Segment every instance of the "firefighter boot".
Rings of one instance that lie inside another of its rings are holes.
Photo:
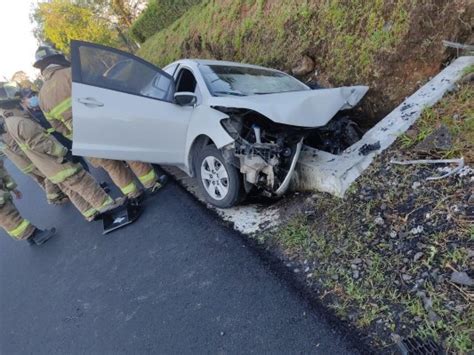
[[[114,200],[110,203],[105,206],[98,211],[100,215],[101,214],[102,214],[124,205],[127,201],[128,200],[127,197],[121,197]]]
[[[148,189],[147,188],[148,192],[152,195],[159,191],[168,181],[168,176],[164,174],[160,176],[159,176],[157,180],[157,181],[154,183],[155,184]]]
[[[36,229],[32,236],[28,239],[28,243],[31,245],[38,245],[38,246],[43,244],[56,234],[56,230],[55,228],[51,228],[51,229],[42,230],[38,229]]]

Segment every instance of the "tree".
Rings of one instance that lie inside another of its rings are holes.
[[[49,2],[39,3],[31,18],[38,24],[34,34],[42,41],[46,41],[51,43],[58,49],[67,54],[69,53],[69,47],[71,39],[76,39],[89,41],[106,45],[113,45],[117,43],[117,36],[110,23],[104,18],[98,17],[90,7],[82,6],[66,0],[52,0]]]
[[[27,74],[23,71],[18,71],[14,73],[10,81],[13,82],[17,83],[21,88],[27,88],[31,89],[33,85],[33,84]]]

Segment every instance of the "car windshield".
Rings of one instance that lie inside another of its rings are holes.
[[[200,69],[209,90],[213,96],[224,96],[228,95],[243,96],[278,93],[284,92],[309,90],[308,87],[296,79],[283,73],[269,69],[240,66],[212,65],[201,65]]]

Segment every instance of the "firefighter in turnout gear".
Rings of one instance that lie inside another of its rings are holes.
[[[62,54],[48,46],[40,46],[36,53],[36,60],[34,67],[40,69],[44,79],[44,83],[40,91],[39,96],[40,106],[53,128],[68,138],[72,140],[73,134],[73,124],[71,94],[72,84],[71,71],[70,64]],[[158,181],[158,177],[152,165],[146,163],[130,161],[125,163],[121,161],[97,158],[88,158],[89,162],[96,168],[103,168],[108,174],[112,180],[120,189],[123,194],[132,199],[139,197],[143,192],[135,183],[134,174],[147,190],[154,191],[158,190],[161,186]]]
[[[40,125],[21,110],[20,99],[0,100],[0,109],[5,121],[5,128],[21,149],[43,175],[62,190],[76,207],[88,221],[94,220],[96,216],[124,204],[122,199],[114,201],[79,164],[73,164],[66,159],[67,149],[43,129]]]
[[[9,175],[4,167],[3,160],[0,160],[0,226],[13,238],[17,240],[23,240],[33,245],[40,245],[44,243],[55,234],[55,229],[41,230],[22,217],[12,201],[12,193],[18,198],[22,197],[21,193],[16,188],[17,186],[15,182]]]
[[[29,176],[45,191],[48,203],[51,204],[62,204],[67,202],[68,200],[67,196],[63,193],[59,187],[47,179],[36,167],[21,149],[12,137],[4,129],[3,122],[0,126],[0,134],[3,133],[2,140],[4,143],[3,152],[8,159],[21,171],[25,174]]]

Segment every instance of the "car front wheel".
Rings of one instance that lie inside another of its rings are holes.
[[[240,200],[242,187],[242,178],[237,168],[226,162],[219,150],[214,145],[207,145],[198,154],[195,163],[196,176],[202,192],[206,200],[213,205],[217,207],[224,208],[232,207]]]

